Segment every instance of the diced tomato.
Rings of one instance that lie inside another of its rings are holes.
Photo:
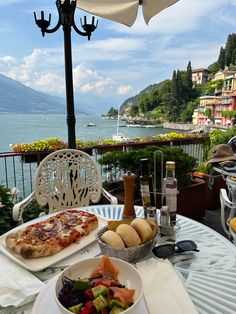
[[[86,289],[85,289],[83,293],[85,297],[89,299],[89,300],[93,300],[94,298],[92,291],[92,289],[90,288]]]
[[[106,308],[102,310],[101,314],[108,314],[109,313],[107,309]]]
[[[96,310],[94,306],[93,307],[93,302],[91,301],[87,301],[85,304],[84,308],[80,311],[80,314],[91,314],[95,312]]]

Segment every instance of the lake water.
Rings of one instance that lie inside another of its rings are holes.
[[[66,115],[21,114],[0,114],[0,152],[9,152],[12,150],[8,145],[20,143],[30,143],[34,141],[51,137],[58,137],[66,142],[68,141],[67,134],[67,130]],[[98,116],[90,116],[82,115],[76,117],[76,139],[90,140],[105,139],[109,139],[113,137],[111,136],[117,132],[117,120],[106,120]],[[142,137],[164,133],[171,131],[163,128],[144,128],[120,127],[119,132],[124,134],[127,138]],[[85,126],[89,123],[93,123],[97,126],[89,127]],[[120,126],[127,124],[123,121],[120,121]]]

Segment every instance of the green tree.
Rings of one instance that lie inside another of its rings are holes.
[[[225,50],[225,64],[229,67],[232,62],[232,58],[233,52],[236,47],[236,34],[229,34],[227,40]]]
[[[187,66],[186,81],[186,87],[189,94],[189,99],[191,98],[193,85],[192,82],[192,71],[191,62],[190,60]]]
[[[236,65],[236,49],[235,47],[232,53],[232,59],[231,64]]]
[[[107,116],[112,117],[116,117],[118,114],[118,110],[112,107],[111,107],[108,112],[107,115]]]
[[[177,100],[179,96],[178,94],[178,90],[177,75],[176,70],[173,71],[172,80],[172,87],[171,89],[172,97]]]
[[[184,98],[183,95],[183,82],[181,73],[178,69],[176,77],[177,85],[177,96],[178,94],[177,100],[179,101],[183,99]]]
[[[220,52],[217,63],[218,63],[219,67],[219,68],[223,70],[225,66],[225,49],[222,47],[221,46]]]
[[[204,113],[207,118],[211,120],[212,118],[212,113],[210,108],[206,108]]]
[[[144,93],[142,94],[140,94],[138,101],[138,110],[140,114],[143,113],[147,112],[149,107],[149,99],[148,94]]]
[[[186,109],[185,107],[184,109],[180,115],[180,121],[185,122],[192,122],[192,117],[194,109],[196,109],[199,105],[199,101],[197,98],[196,100],[190,101],[187,103]]]
[[[130,109],[129,114],[132,116],[130,117],[134,117],[138,115],[138,106],[136,105],[134,105],[130,107]]]

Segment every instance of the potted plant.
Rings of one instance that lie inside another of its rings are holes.
[[[226,188],[226,184],[224,179],[223,179],[221,174],[216,173],[213,169],[211,165],[206,166],[205,162],[210,159],[209,153],[212,148],[217,145],[222,144],[227,144],[232,137],[236,135],[236,126],[233,127],[226,130],[216,129],[211,131],[209,135],[210,140],[209,144],[205,147],[206,149],[204,159],[204,161],[198,165],[197,170],[193,174],[193,178],[200,178],[206,181],[206,209],[214,210],[220,207],[220,200],[219,193],[221,188]]]
[[[222,188],[226,188],[226,184],[223,178],[222,179],[222,175],[215,172],[210,165],[206,166],[203,162],[197,167],[197,170],[193,172],[193,177],[195,178],[199,178],[205,181],[206,183],[206,189],[205,193],[206,197],[206,209],[213,210],[214,210],[220,207],[220,189]]]
[[[92,155],[93,149],[97,144],[97,141],[89,140],[83,140],[80,139],[76,140],[76,149],[81,150],[89,154],[90,155]]]
[[[154,159],[153,161],[154,152],[158,150],[162,152],[163,156],[163,164],[165,167],[165,162],[169,160],[175,161],[176,165],[176,177],[178,181],[178,187],[179,193],[177,197],[177,201],[178,213],[187,216],[191,218],[200,220],[204,216],[205,210],[205,199],[204,195],[205,191],[205,181],[198,179],[193,179],[191,173],[196,163],[196,159],[184,152],[181,148],[165,146],[161,147],[153,146],[149,146],[148,148],[124,152],[105,153],[98,161],[102,165],[108,167],[110,171],[123,173],[129,170],[137,176],[135,192],[135,198],[141,205],[141,200],[139,178],[140,175],[139,166],[141,158],[148,158],[150,163],[150,169],[153,175],[154,167]],[[160,192],[161,188],[161,154],[156,154],[156,165],[157,191]],[[160,197],[158,197],[158,202],[157,207],[160,207]],[[195,197],[195,201],[191,201],[192,197]],[[118,199],[119,199],[119,195],[115,194]]]
[[[12,210],[14,205],[14,201],[17,190],[16,188],[11,189],[11,190],[7,187],[3,185],[0,184],[0,235],[1,235],[13,228],[16,227],[16,222],[13,221],[12,214]]]

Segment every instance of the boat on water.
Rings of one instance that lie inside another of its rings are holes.
[[[116,141],[123,142],[123,141],[127,141],[130,139],[127,137],[123,134],[119,132],[120,122],[120,115],[119,110],[120,108],[118,107],[117,123],[116,134],[113,134],[112,139]]]
[[[96,126],[96,124],[91,122],[87,124],[86,127],[92,127]]]
[[[113,140],[120,141],[120,142],[129,140],[129,138],[127,137],[124,136],[126,135],[119,133],[115,134],[112,136],[112,138]]]

